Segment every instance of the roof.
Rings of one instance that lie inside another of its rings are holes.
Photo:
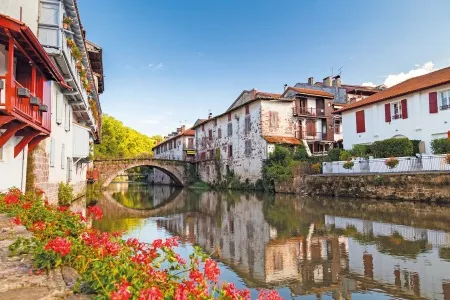
[[[228,111],[230,111],[234,109],[233,106],[241,99],[242,95],[246,93],[250,94],[250,99],[248,102],[251,100],[254,100],[259,98],[270,99],[276,99],[281,97],[281,94],[273,93],[261,92],[254,88],[255,89],[249,90],[243,90],[236,99],[227,110]]]
[[[294,137],[276,136],[266,136],[262,137],[269,143],[280,144],[285,144],[300,145],[301,141],[299,140]]]
[[[328,98],[332,98],[336,97],[332,94],[321,90],[304,88],[294,87],[287,87],[281,97],[284,97],[288,91],[293,91],[303,95],[314,96]]]
[[[6,15],[0,14],[0,42],[4,42],[8,40],[8,33],[12,36],[21,47],[22,49],[26,49],[26,53],[46,76],[53,79],[67,89],[73,89],[68,85],[66,84],[64,78],[36,37],[29,27],[22,22],[12,18]],[[15,52],[20,53],[19,48]]]
[[[191,128],[189,128],[178,134],[167,139],[163,141],[162,141],[153,147],[152,150],[168,142],[180,137],[185,136],[195,136],[195,131]]]
[[[411,78],[387,89],[379,92],[360,101],[352,103],[334,113],[337,113],[354,109],[365,106],[384,101],[390,99],[437,86],[444,84],[450,83],[450,66],[427,74]]]
[[[103,64],[102,53],[103,51],[101,47],[97,45],[90,41],[86,40],[87,48],[88,53],[91,66],[92,69],[94,73],[98,74],[98,90],[100,94],[104,92],[104,83]]]

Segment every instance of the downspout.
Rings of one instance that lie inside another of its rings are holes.
[[[24,179],[24,173],[25,175],[26,176],[27,163],[27,158],[25,154],[26,153],[28,152],[28,144],[22,151],[22,164],[21,181],[21,189],[24,194],[26,187],[26,177]]]

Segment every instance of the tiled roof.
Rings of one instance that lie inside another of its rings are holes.
[[[330,93],[323,91],[315,89],[302,88],[298,87],[287,87],[283,94],[282,93],[281,97],[284,97],[287,92],[291,90],[297,92],[297,93],[306,95],[322,97],[330,98],[334,98],[334,95]]]
[[[287,144],[298,145],[300,144],[300,140],[295,138],[295,137],[274,136],[264,136],[264,138],[268,143],[283,144]]]
[[[172,140],[182,136],[195,136],[195,131],[191,128],[184,130],[183,132],[169,138],[163,141],[162,141],[153,147],[152,150]]]
[[[450,83],[450,66],[427,74],[409,79],[387,89],[379,92],[360,101],[354,102],[339,110],[336,112],[341,112],[369,105],[393,98],[401,96],[429,88],[448,83]]]
[[[271,93],[261,92],[257,91],[256,94],[256,98],[261,98],[259,97],[264,98],[275,98],[273,99],[279,98],[283,95],[281,94],[275,93]]]

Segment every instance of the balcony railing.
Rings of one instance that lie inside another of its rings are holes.
[[[294,107],[293,110],[293,115],[296,116],[324,116],[325,114],[325,110],[324,108],[306,107]]]
[[[327,140],[327,133],[318,132],[306,131],[299,131],[299,130],[295,132],[295,137],[298,139],[309,140],[318,141]]]

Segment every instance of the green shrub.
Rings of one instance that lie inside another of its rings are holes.
[[[385,162],[385,165],[390,169],[394,169],[399,164],[399,160],[394,157],[392,157],[388,158]]]
[[[371,153],[371,145],[359,144],[355,145],[354,144],[352,151],[355,156],[363,158],[368,158],[368,157]]]
[[[298,146],[294,153],[293,158],[294,160],[303,161],[308,160],[309,158],[308,154],[305,147],[302,145],[300,146]]]
[[[74,197],[73,194],[73,189],[71,185],[67,183],[68,184],[66,184],[62,182],[59,184],[58,193],[58,201],[59,205],[67,206],[70,205]]]
[[[431,145],[432,150],[434,154],[445,154],[450,153],[450,139],[442,138],[440,139],[438,139],[432,140]]]
[[[352,155],[350,151],[344,150],[340,152],[339,160],[343,161],[347,161],[351,159]]]
[[[413,142],[406,138],[392,138],[388,139],[374,142],[371,147],[372,154],[377,158],[396,157],[409,156],[413,156]]]
[[[416,153],[420,153],[419,146],[419,142],[420,144],[421,140],[411,140],[411,141],[413,145],[413,155],[418,154]]]
[[[328,151],[328,157],[330,161],[339,161],[340,159],[340,155],[343,150],[339,148],[333,148]]]
[[[347,161],[343,164],[343,168],[348,170],[353,168],[354,166],[354,162],[352,161]]]

